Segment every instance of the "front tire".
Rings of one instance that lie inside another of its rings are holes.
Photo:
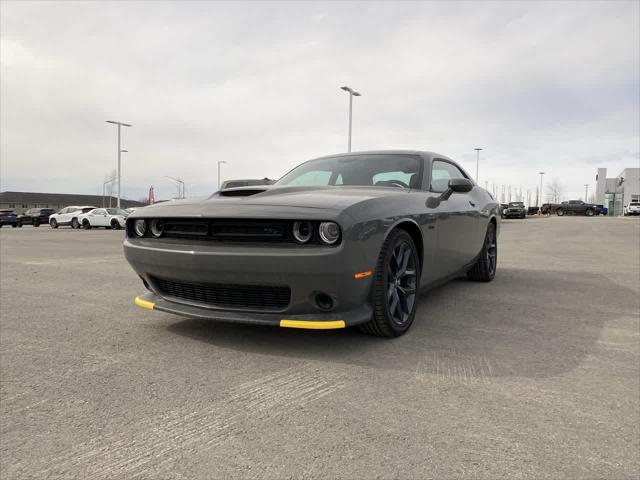
[[[594,212],[593,209],[587,209],[586,211],[586,215],[589,216],[594,216]]]
[[[115,219],[111,221],[111,229],[116,230],[120,229],[121,228],[120,223],[116,220]]]
[[[58,228],[58,224],[56,220],[54,219],[53,218],[50,222],[50,225],[52,229],[56,229]]]
[[[34,221],[33,219],[32,226],[35,227],[39,227],[40,225],[40,221],[36,219]]]
[[[396,337],[406,333],[414,320],[417,307],[420,272],[420,265],[416,247],[411,237],[405,230],[397,229],[392,231],[385,241],[381,250],[376,268],[373,289],[374,313],[371,320],[360,327],[363,332],[376,336],[387,337]]]
[[[565,212],[564,211],[563,209],[557,209],[556,211],[556,215],[559,216],[563,216]]]
[[[80,225],[77,218],[73,218],[71,222],[71,226],[73,229],[77,229],[80,228]]]
[[[89,221],[85,219],[82,223],[82,227],[86,230],[88,230],[92,228],[92,227]]]
[[[467,272],[467,276],[470,280],[477,281],[488,282],[492,280],[495,276],[497,268],[497,243],[496,228],[492,221],[488,225],[483,246],[480,255],[475,265]]]

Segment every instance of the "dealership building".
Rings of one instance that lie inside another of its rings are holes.
[[[28,192],[0,192],[0,209],[9,209],[14,211],[19,214],[31,208],[51,208],[57,211],[68,206],[78,206],[115,207],[117,204],[117,198],[111,196],[91,195],[50,193]],[[143,203],[136,201],[121,199],[121,208],[142,207]]]
[[[623,215],[623,207],[632,201],[640,201],[640,168],[626,168],[620,174],[615,177],[607,178],[607,168],[599,168],[596,177],[596,204],[601,204],[608,208],[610,215]]]

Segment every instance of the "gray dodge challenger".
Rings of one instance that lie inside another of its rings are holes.
[[[495,277],[497,262],[497,241],[500,225],[499,204],[450,158],[430,152],[393,150],[340,154],[307,161],[284,175],[276,184],[224,189],[203,200],[187,200],[162,203],[137,210],[127,218],[124,254],[148,291],[134,300],[138,306],[188,317],[295,328],[322,329],[342,328],[356,325],[369,334],[387,337],[403,335],[410,327],[416,314],[419,292],[465,273],[470,280],[489,282]]]

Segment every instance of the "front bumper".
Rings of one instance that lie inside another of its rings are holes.
[[[146,309],[155,310],[192,318],[214,320],[230,323],[237,323],[257,325],[276,326],[287,328],[318,329],[338,329],[367,322],[372,318],[373,310],[367,303],[353,310],[336,313],[286,315],[275,313],[253,313],[218,310],[214,311],[204,308],[168,301],[150,292],[136,297],[135,304]]]
[[[138,298],[136,302],[140,307],[149,302],[153,309],[194,318],[204,318],[229,322],[303,328],[341,328],[370,321],[373,313],[371,290],[373,283],[373,272],[377,258],[368,258],[363,249],[351,242],[344,242],[336,247],[281,245],[258,246],[197,244],[174,241],[160,242],[151,239],[145,240],[127,238],[124,243],[125,256],[133,268],[144,281],[151,292]],[[277,286],[288,286],[291,292],[288,305],[280,310],[257,309],[248,307],[223,307],[172,297],[162,291],[155,279],[163,279],[179,282]],[[318,294],[328,295],[333,301],[333,307],[330,311],[320,309],[316,300]]]

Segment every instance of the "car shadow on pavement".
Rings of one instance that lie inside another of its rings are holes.
[[[479,283],[460,278],[422,295],[414,324],[406,335],[392,340],[366,336],[356,328],[327,331],[313,331],[229,324],[197,319],[185,319],[171,324],[168,328],[170,332],[222,348],[287,358],[293,358],[414,372],[427,375],[463,375],[468,379],[511,376],[530,377],[546,377],[560,375],[577,367],[593,352],[605,322],[610,319],[636,313],[635,292],[616,284],[603,275],[580,272],[538,271],[502,268],[492,283]]]

